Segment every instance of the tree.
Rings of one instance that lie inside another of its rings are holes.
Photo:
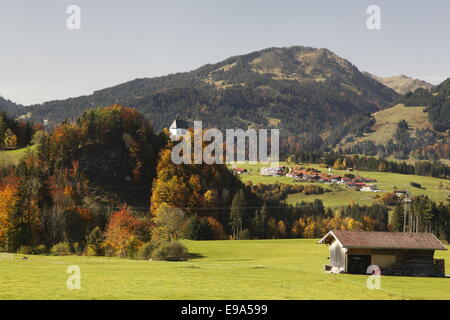
[[[6,129],[3,140],[3,145],[5,148],[9,148],[13,149],[17,147],[17,141],[18,143],[17,137],[9,127],[8,129]]]
[[[246,206],[246,202],[244,190],[240,189],[234,196],[231,204],[230,213],[230,225],[232,229],[233,238],[236,239],[238,238],[238,234],[242,231],[243,225],[243,219],[245,214]]]
[[[266,233],[268,216],[269,216],[268,209],[266,203],[264,203],[263,207],[259,210],[256,212],[254,220],[255,231],[256,235],[258,238],[262,238],[266,237]]]
[[[209,221],[207,217],[199,217],[196,213],[194,216],[190,217],[186,224],[184,228],[184,235],[187,239],[196,240],[210,240],[214,239],[214,230]]]
[[[153,220],[155,227],[154,233],[158,234],[161,237],[170,241],[177,240],[181,234],[183,224],[184,224],[186,216],[183,210],[177,208],[173,208],[168,205],[164,203],[157,209]]]
[[[18,223],[16,215],[17,215],[17,207],[19,199],[17,190],[14,186],[7,185],[2,189],[0,189],[0,247],[2,247],[6,250],[11,252],[15,250],[19,245],[17,237],[17,229]]]
[[[127,250],[126,250],[129,245],[129,241],[134,234],[135,230],[139,224],[139,220],[134,216],[133,217],[126,204],[122,208],[122,209],[112,215],[108,224],[106,234],[106,241],[109,246],[111,246],[116,256],[125,257],[127,256]]]
[[[222,240],[226,239],[226,237],[224,229],[222,225],[218,220],[213,217],[207,217],[207,220],[210,226],[215,240]]]
[[[102,232],[98,226],[97,225],[86,237],[86,242],[88,246],[93,252],[96,255],[101,255],[102,253],[102,248],[103,242],[105,238]]]

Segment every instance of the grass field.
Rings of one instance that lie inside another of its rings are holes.
[[[393,137],[396,131],[398,122],[402,120],[406,120],[411,129],[413,136],[416,129],[422,129],[426,128],[431,129],[432,125],[428,120],[428,114],[424,112],[423,113],[424,107],[406,107],[402,104],[399,104],[394,107],[382,110],[375,113],[373,115],[376,121],[372,128],[373,132],[367,133],[362,137],[355,140],[359,142],[367,140],[371,140],[378,144],[386,145],[389,139]],[[344,148],[351,146],[353,143],[348,143],[341,146]]]
[[[21,260],[22,255],[15,255],[15,261],[0,260],[0,299],[253,299],[450,299],[450,278],[381,277],[381,290],[368,290],[366,284],[368,276],[326,274],[322,270],[322,265],[327,263],[328,249],[325,245],[318,245],[316,240],[250,240],[248,241],[214,241],[200,242],[186,241],[187,248],[198,257],[185,262],[164,262],[131,260],[112,258],[70,256],[66,257],[28,256],[28,260]],[[66,270],[69,265],[78,265],[81,270],[81,290],[67,290],[66,283],[68,276]],[[450,269],[450,253],[446,252],[437,252],[436,257],[446,259],[447,274]]]
[[[293,194],[288,196],[287,202],[293,204],[303,201],[312,201],[318,198],[323,200],[325,206],[334,207],[339,207],[347,205],[353,201],[362,205],[374,203],[376,195],[381,195],[386,192],[392,192],[395,188],[408,190],[414,195],[424,194],[437,201],[441,201],[445,202],[450,193],[450,182],[449,180],[413,175],[409,175],[385,172],[374,172],[356,171],[352,174],[358,174],[364,177],[369,177],[377,179],[377,187],[383,191],[382,193],[363,192],[348,189],[343,186],[339,188],[324,184],[319,184],[332,190],[332,192],[319,195],[315,195]],[[269,184],[284,183],[297,184],[293,178],[260,176],[259,170],[263,165],[255,164],[242,164],[238,166],[249,170],[249,175],[241,175],[241,180],[244,182],[250,181],[254,184],[262,183]],[[333,169],[331,173],[335,174],[344,175],[348,173],[347,171]],[[423,189],[414,188],[409,185],[411,181],[421,184]],[[316,168],[325,172],[328,170],[321,168],[317,165],[306,165],[309,167]],[[438,188],[442,182],[444,189]],[[281,163],[281,165],[292,166],[286,163]]]
[[[23,148],[9,151],[0,151],[0,167],[3,167],[9,164],[14,163],[18,163],[26,154],[28,152],[32,151],[36,149],[36,145],[31,146]]]

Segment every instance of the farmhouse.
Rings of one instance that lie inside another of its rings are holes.
[[[377,186],[373,184],[371,185],[366,185],[362,186],[361,191],[370,192],[376,192],[377,190]]]
[[[238,175],[244,174],[248,173],[248,170],[244,168],[237,168],[233,169],[233,172]]]
[[[276,167],[274,168],[261,168],[260,171],[260,175],[263,176],[282,176],[284,172],[285,168],[283,167]]]
[[[326,234],[318,243],[330,245],[330,265],[325,266],[325,270],[335,273],[366,274],[369,266],[375,265],[380,267],[382,275],[411,276],[445,277],[445,262],[441,259],[434,259],[434,254],[435,250],[447,250],[445,246],[431,233],[410,233],[388,232],[344,231],[334,230]]]

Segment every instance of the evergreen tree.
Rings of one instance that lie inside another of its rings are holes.
[[[230,225],[232,229],[233,238],[236,239],[238,238],[238,234],[242,231],[243,227],[243,221],[246,209],[247,202],[246,201],[244,190],[240,188],[237,192],[233,198],[231,205],[230,212]]]

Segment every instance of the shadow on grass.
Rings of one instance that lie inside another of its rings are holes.
[[[214,261],[226,262],[241,261],[252,261],[256,259],[242,258],[237,258],[235,259],[224,259],[216,260]]]
[[[189,253],[188,256],[188,260],[194,259],[198,259],[206,257],[205,256],[201,254],[197,253]]]

